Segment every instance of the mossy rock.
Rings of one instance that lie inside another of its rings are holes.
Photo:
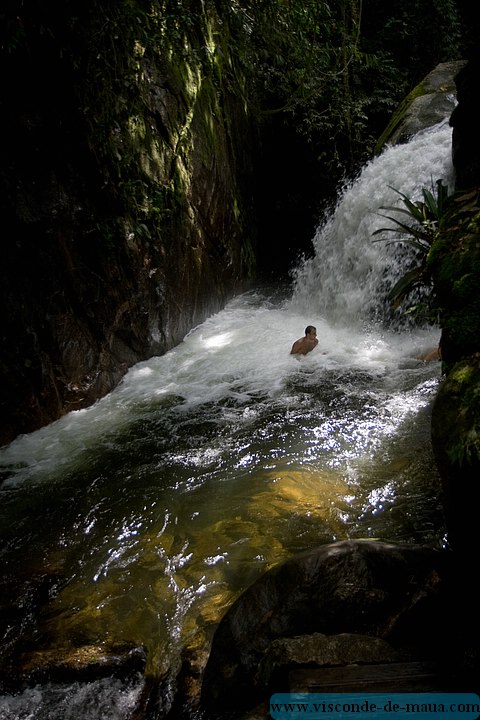
[[[445,512],[449,542],[453,549],[460,549],[469,555],[480,550],[480,540],[477,527],[480,498],[480,353],[476,353],[456,364],[450,371],[440,388],[434,403],[432,415],[432,444],[443,487]]]
[[[394,114],[389,124],[377,142],[375,149],[375,154],[379,154],[384,148],[387,143],[394,145],[406,142],[418,132],[433,126],[442,121],[452,113],[455,106],[456,89],[455,84],[455,76],[466,63],[463,61],[453,61],[439,64],[425,79],[414,88],[400,104]]]
[[[432,246],[427,259],[427,270],[434,280],[435,295],[442,329],[442,357],[446,374],[459,361],[480,351],[480,294],[479,289],[480,267],[480,189],[477,188],[456,198],[448,215],[442,223],[441,230]]]

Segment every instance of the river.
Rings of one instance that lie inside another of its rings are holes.
[[[430,447],[430,408],[441,378],[440,364],[416,359],[439,342],[438,327],[415,328],[391,318],[385,298],[389,286],[404,272],[406,259],[391,243],[371,241],[373,230],[386,224],[378,208],[399,202],[395,189],[414,197],[441,177],[451,182],[451,129],[444,123],[375,158],[343,192],[334,214],[319,225],[313,240],[314,252],[294,270],[291,285],[257,288],[233,299],[225,308],[194,329],[172,351],[133,366],[117,389],[88,409],[75,411],[37,432],[20,437],[0,451],[4,481],[1,487],[0,526],[2,566],[14,589],[25,587],[16,578],[57,571],[61,578],[39,616],[30,617],[29,631],[41,646],[65,647],[125,640],[148,648],[148,672],[170,676],[173,689],[182,651],[205,658],[215,626],[236,597],[268,568],[309,547],[347,538],[374,538],[442,546],[445,533],[439,495],[439,482]],[[126,720],[141,690],[141,682],[124,686],[114,679],[74,685],[38,685],[19,694],[0,696],[0,717],[4,720]],[[320,345],[308,355],[298,358],[288,352],[307,324],[316,325]],[[6,628],[3,644],[8,650],[19,631],[13,623]],[[29,595],[20,589],[16,602],[28,611]]]

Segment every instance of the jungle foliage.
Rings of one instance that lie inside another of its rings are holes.
[[[415,201],[392,187],[401,196],[403,207],[392,206],[380,208],[395,214],[381,215],[393,224],[377,229],[373,234],[376,242],[380,241],[409,246],[413,251],[412,265],[390,290],[389,298],[395,310],[401,309],[419,319],[440,322],[444,332],[444,342],[455,357],[476,352],[480,328],[480,306],[478,298],[478,278],[480,274],[480,260],[479,243],[480,235],[479,188],[474,188],[468,191],[453,191],[440,179],[430,188],[422,188],[421,199]]]
[[[217,84],[243,96],[249,110],[265,128],[278,127],[272,116],[281,116],[281,122],[294,127],[314,149],[317,159],[326,165],[326,173],[340,176],[365,159],[400,98],[438,62],[462,56],[462,22],[457,0],[334,0],[127,0],[85,3],[67,0],[57,10],[45,3],[27,4],[11,0],[2,14],[2,50],[19,61],[25,53],[33,56],[40,50],[47,65],[56,64],[53,80],[69,65],[75,70],[83,97],[85,114],[90,113],[99,140],[97,147],[102,148],[101,131],[128,105],[139,101],[140,53],[166,60],[173,53],[191,63],[199,63],[206,75],[215,72]],[[214,17],[217,28],[210,45],[205,44],[205,22]],[[212,65],[212,54],[216,55],[215,71]]]
[[[258,206],[266,216],[258,220],[261,234],[270,229],[272,236],[290,235],[296,245],[300,214],[306,220],[306,235],[320,210],[317,204],[331,202],[345,177],[352,176],[371,154],[375,143],[400,99],[440,61],[461,57],[464,32],[459,0],[285,0],[90,0],[65,0],[58,8],[50,3],[9,0],[0,11],[0,41],[6,81],[2,114],[9,115],[7,104],[21,108],[24,118],[44,112],[39,164],[51,163],[52,155],[69,158],[70,166],[84,166],[89,185],[101,201],[109,222],[112,216],[133,216],[138,234],[152,232],[153,217],[156,230],[172,217],[182,192],[174,164],[167,171],[167,182],[153,183],[138,161],[139,144],[144,155],[153,154],[155,142],[166,142],[173,128],[162,128],[153,119],[162,101],[162,93],[177,94],[179,115],[188,112],[189,97],[185,97],[186,78],[196,73],[217,101],[218,112],[231,117],[231,99],[240,100],[256,131],[259,146],[248,149],[253,156],[263,153],[257,167]],[[295,226],[289,227],[284,220],[295,217]],[[115,227],[107,227],[106,235],[117,234]]]
[[[461,21],[455,0],[394,0],[391,4],[378,0],[286,0],[241,0],[237,6],[243,17],[245,46],[240,54],[250,90],[249,103],[267,127],[272,127],[272,116],[282,114],[282,122],[290,124],[306,139],[330,174],[348,173],[370,155],[375,141],[401,98],[438,62],[461,57]]]
[[[422,188],[422,199],[414,201],[404,194],[394,188],[390,188],[400,195],[404,207],[387,206],[380,209],[398,214],[402,219],[396,216],[380,214],[394,225],[378,228],[372,236],[389,234],[393,235],[391,243],[402,243],[413,249],[415,261],[412,267],[403,275],[389,292],[389,298],[394,309],[398,309],[407,298],[412,295],[417,288],[428,288],[431,284],[431,278],[428,269],[428,258],[431,247],[442,230],[442,224],[455,197],[455,193],[449,191],[448,187],[440,178],[431,189]],[[411,312],[418,311],[418,305],[411,305],[407,311]],[[432,299],[427,293],[427,302],[431,305]],[[379,239],[384,241],[384,236]]]

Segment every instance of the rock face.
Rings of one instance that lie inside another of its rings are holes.
[[[441,63],[416,86],[402,102],[394,114],[391,121],[378,141],[375,149],[376,153],[380,153],[386,143],[394,145],[406,142],[419,131],[432,126],[448,118],[455,108],[457,88],[455,82],[455,77],[465,65],[465,60]]]
[[[480,63],[478,56],[469,61],[456,77],[458,104],[449,121],[453,127],[453,161],[456,172],[456,187],[460,196],[453,205],[429,254],[428,265],[433,280],[442,331],[441,348],[445,380],[440,388],[432,411],[432,444],[442,483],[449,544],[466,558],[476,557],[480,546],[476,520],[476,511],[480,498],[480,386],[479,358],[480,354],[480,299],[479,288],[480,266],[480,144],[475,121],[476,113],[476,96]]]
[[[440,388],[434,403],[432,418],[432,439],[435,456],[444,491],[444,504],[449,542],[453,549],[462,554],[467,562],[469,558],[477,558],[480,550],[480,537],[478,531],[478,509],[480,505],[480,459],[479,455],[480,421],[480,352],[455,364]]]
[[[433,282],[441,329],[441,351],[445,381],[441,387],[432,413],[432,439],[434,452],[443,486],[445,511],[448,524],[448,539],[452,547],[470,555],[478,551],[478,534],[475,528],[475,509],[479,498],[480,426],[478,358],[480,351],[480,298],[478,287],[480,272],[480,255],[478,239],[480,235],[480,141],[476,122],[478,79],[480,72],[480,58],[478,54],[466,61],[442,63],[411,92],[399,107],[377,146],[377,152],[387,143],[405,142],[412,134],[445,118],[449,112],[452,130],[452,158],[456,175],[456,190],[465,194],[452,207],[428,255],[427,268]]]
[[[398,659],[399,654],[385,643],[404,650],[434,648],[443,611],[442,595],[448,570],[449,555],[433,549],[395,545],[370,541],[346,541],[313,549],[288,561],[266,573],[241,596],[223,618],[216,631],[202,686],[202,705],[209,711],[209,717],[223,717],[259,702],[266,688],[272,665],[302,663],[312,639],[302,641],[302,651],[290,640],[287,647],[281,639],[315,634],[342,635],[341,640],[321,639],[308,662],[318,662],[319,656],[326,659],[326,664],[342,664],[346,658],[361,657],[367,662],[373,658],[384,661]],[[342,634],[369,635],[373,642],[368,646],[363,639],[360,644]]]
[[[199,6],[196,26],[184,28],[182,11],[168,16],[169,27],[138,3],[93,3],[62,10],[15,8],[4,15],[8,52],[2,57],[5,82],[0,101],[4,126],[1,140],[0,201],[3,230],[0,276],[2,337],[0,439],[2,444],[53,420],[68,411],[86,406],[113,388],[132,363],[162,353],[180,341],[187,331],[215,311],[248,280],[253,271],[250,177],[250,125],[245,106],[235,88],[242,79],[229,51],[229,26]]]
[[[480,185],[480,141],[477,118],[478,112],[478,79],[480,72],[480,55],[471,59],[458,73],[455,79],[458,104],[451,116],[450,123],[453,129],[452,140],[452,154],[456,175],[456,189],[466,189]]]

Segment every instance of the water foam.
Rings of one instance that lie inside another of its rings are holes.
[[[50,480],[73,467],[99,443],[108,444],[117,432],[157,406],[160,412],[163,403],[177,403],[179,414],[206,403],[225,403],[231,400],[264,395],[274,397],[283,392],[290,376],[300,368],[307,369],[350,367],[384,373],[393,372],[399,360],[411,358],[438,342],[438,330],[427,328],[398,334],[378,325],[372,326],[365,333],[365,322],[385,300],[387,279],[391,284],[403,269],[388,243],[372,242],[372,232],[386,222],[377,214],[382,205],[398,204],[398,196],[389,185],[414,198],[433,180],[442,178],[451,183],[452,171],[450,155],[451,131],[446,122],[412,138],[410,143],[389,148],[367,165],[357,180],[346,188],[333,215],[319,227],[314,239],[314,255],[297,267],[292,296],[282,303],[256,291],[235,298],[226,308],[192,330],[179,345],[161,357],[154,357],[131,368],[120,385],[111,393],[87,409],[73,412],[39,431],[20,437],[0,451],[0,463],[12,471],[4,487],[30,478]],[[302,335],[306,324],[316,324],[320,347],[308,356],[296,359],[289,355],[292,342]]]
[[[373,232],[381,227],[394,225],[380,215],[384,206],[403,206],[396,190],[415,200],[421,197],[422,188],[429,188],[440,178],[451,188],[453,184],[453,168],[451,158],[451,129],[446,121],[415,136],[408,144],[389,147],[380,155],[366,165],[357,179],[346,187],[339,200],[334,214],[318,227],[313,243],[314,255],[295,270],[292,307],[308,309],[319,314],[334,325],[357,326],[382,313],[388,291],[403,273],[412,255],[405,253],[400,257],[387,242],[373,242]]]

